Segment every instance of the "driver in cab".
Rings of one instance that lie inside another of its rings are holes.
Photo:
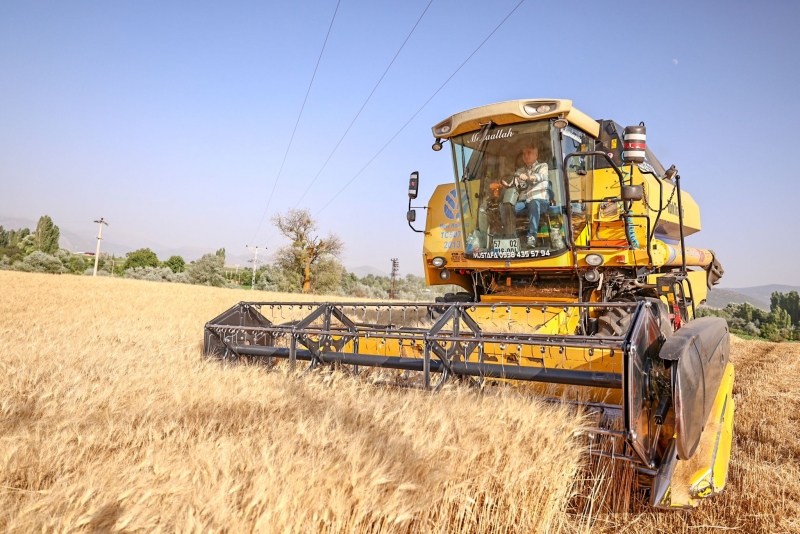
[[[527,212],[529,219],[529,225],[527,237],[527,245],[535,248],[540,216],[547,208],[549,201],[549,194],[548,167],[547,163],[538,161],[539,151],[535,146],[530,145],[523,148],[522,157],[524,166],[518,168],[510,181],[503,181],[503,185],[507,187],[516,187],[519,191],[519,197],[514,206],[514,215],[520,215]],[[511,214],[507,215],[505,210],[501,210],[501,214],[505,228],[513,226],[513,221],[507,221]]]

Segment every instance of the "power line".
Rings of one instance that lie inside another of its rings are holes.
[[[280,167],[269,196],[268,200],[256,231],[253,237],[255,239],[263,223],[264,218],[267,212],[272,199],[290,149],[302,115],[322,57],[338,11],[341,0],[337,0],[337,4],[322,47],[306,93],[292,133]]]
[[[379,79],[342,135],[318,172],[307,187],[297,202],[294,207],[296,208],[305,197],[345,138],[356,121],[384,78],[418,26],[434,0],[430,0],[425,8],[392,59]]]
[[[319,210],[316,212],[316,216],[325,209],[373,162],[416,117],[466,64],[526,0],[521,0],[478,46],[462,63],[411,117],[355,175]]]

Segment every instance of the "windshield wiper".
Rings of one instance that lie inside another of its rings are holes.
[[[479,133],[480,139],[479,143],[473,151],[473,156],[470,160],[467,166],[464,167],[464,174],[461,181],[467,181],[475,179],[477,172],[480,168],[485,154],[485,148],[488,141],[488,131],[495,125],[491,120],[481,128]],[[462,159],[463,157],[463,145],[462,147]]]
[[[490,121],[483,125],[479,133],[480,139],[479,143],[473,151],[473,155],[470,159],[469,164],[465,165],[464,160],[464,144],[461,148],[462,152],[462,168],[465,170],[461,181],[464,182],[472,180],[476,178],[477,173],[481,166],[485,155],[485,148],[488,141],[487,139],[489,130],[494,126],[494,122]],[[467,195],[467,207],[470,213],[472,213],[471,200],[469,193]]]

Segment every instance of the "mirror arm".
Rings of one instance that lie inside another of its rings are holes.
[[[420,233],[425,233],[425,231],[415,229],[412,225],[410,221],[409,220],[408,224],[411,229],[415,232]]]
[[[417,229],[413,227],[412,223],[409,219],[408,224],[409,226],[414,232],[419,233],[428,233],[423,230],[417,230]],[[412,208],[411,203],[412,199],[410,198],[409,197],[408,208],[408,212],[410,212]],[[420,207],[420,209],[427,209],[427,207]]]

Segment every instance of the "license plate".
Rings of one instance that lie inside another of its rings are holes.
[[[493,239],[492,243],[492,247],[494,251],[502,253],[515,253],[519,252],[520,242],[519,238],[512,238],[508,239]]]

